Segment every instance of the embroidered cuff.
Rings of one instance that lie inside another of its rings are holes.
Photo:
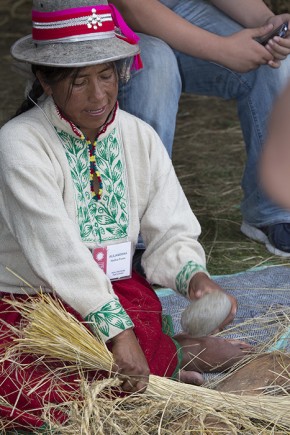
[[[188,293],[188,289],[189,283],[193,275],[197,273],[197,272],[201,272],[206,273],[209,277],[209,274],[206,269],[206,268],[201,265],[198,264],[193,261],[188,261],[178,274],[175,283],[177,291],[181,294],[186,297]]]
[[[94,334],[99,336],[105,342],[127,329],[135,326],[132,321],[123,308],[118,299],[114,299],[114,300],[104,305],[99,311],[90,313],[85,319]]]

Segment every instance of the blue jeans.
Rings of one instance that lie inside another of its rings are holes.
[[[258,227],[279,223],[290,223],[290,213],[286,210],[280,208],[267,198],[258,185],[258,165],[260,152],[264,142],[267,130],[267,122],[274,100],[282,90],[290,76],[290,57],[284,61],[279,69],[274,69],[268,66],[262,66],[255,70],[247,73],[237,73],[215,63],[201,60],[173,50],[161,40],[140,33],[141,56],[144,64],[144,69],[134,73],[128,84],[120,87],[119,97],[120,107],[141,118],[153,126],[160,136],[170,156],[171,155],[179,100],[181,92],[203,95],[220,97],[226,100],[235,99],[246,148],[247,158],[242,181],[242,185],[244,196],[241,206],[241,210],[244,220],[251,225]],[[196,25],[217,34],[226,35],[239,31],[241,26],[210,4],[201,0],[179,0],[173,10],[179,15]]]

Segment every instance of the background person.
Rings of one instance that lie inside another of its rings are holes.
[[[132,28],[139,32],[141,49],[144,66],[143,70],[134,73],[129,83],[120,87],[119,98],[120,106],[125,110],[143,119],[156,129],[171,156],[179,100],[181,92],[220,97],[226,99],[236,99],[238,112],[246,148],[247,158],[242,183],[244,196],[241,207],[243,221],[241,229],[244,234],[253,239],[265,243],[271,253],[283,256],[290,256],[290,250],[285,246],[290,246],[290,212],[282,208],[268,198],[258,186],[258,165],[260,153],[266,136],[268,117],[274,101],[283,88],[290,75],[290,61],[287,57],[290,52],[290,31],[285,39],[275,37],[264,47],[255,40],[285,22],[289,25],[290,15],[284,14],[275,16],[262,0],[212,0],[211,2],[200,0],[113,0]]]
[[[261,158],[261,174],[262,184],[271,198],[286,208],[290,210],[290,81],[285,90],[279,98],[276,103],[271,114],[269,125],[268,133],[264,149]]]

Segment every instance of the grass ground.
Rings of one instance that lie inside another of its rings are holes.
[[[235,273],[254,267],[269,265],[289,264],[289,260],[271,255],[264,246],[247,238],[240,232],[241,216],[239,204],[242,198],[242,191],[240,187],[240,181],[242,176],[245,158],[244,144],[234,101],[227,102],[214,98],[183,95],[180,102],[173,156],[174,165],[178,176],[193,210],[199,219],[202,227],[202,234],[201,239],[207,254],[209,271],[215,275]]]

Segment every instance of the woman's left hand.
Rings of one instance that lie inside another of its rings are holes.
[[[284,23],[288,23],[288,29],[287,34],[285,38],[278,37],[276,36],[269,41],[265,47],[273,56],[275,60],[269,60],[268,65],[274,68],[278,68],[283,60],[290,54],[290,14],[285,13],[285,14],[276,15],[269,18],[266,24],[273,24],[274,29],[283,24]]]
[[[190,299],[194,301],[201,298],[206,294],[211,293],[217,291],[221,291],[225,293],[223,289],[203,272],[197,272],[191,279],[189,285],[188,294]],[[215,333],[221,331],[227,324],[231,323],[235,316],[237,311],[237,302],[236,298],[231,295],[227,294],[228,298],[230,299],[231,305],[231,309],[229,314],[222,324],[213,332]]]

